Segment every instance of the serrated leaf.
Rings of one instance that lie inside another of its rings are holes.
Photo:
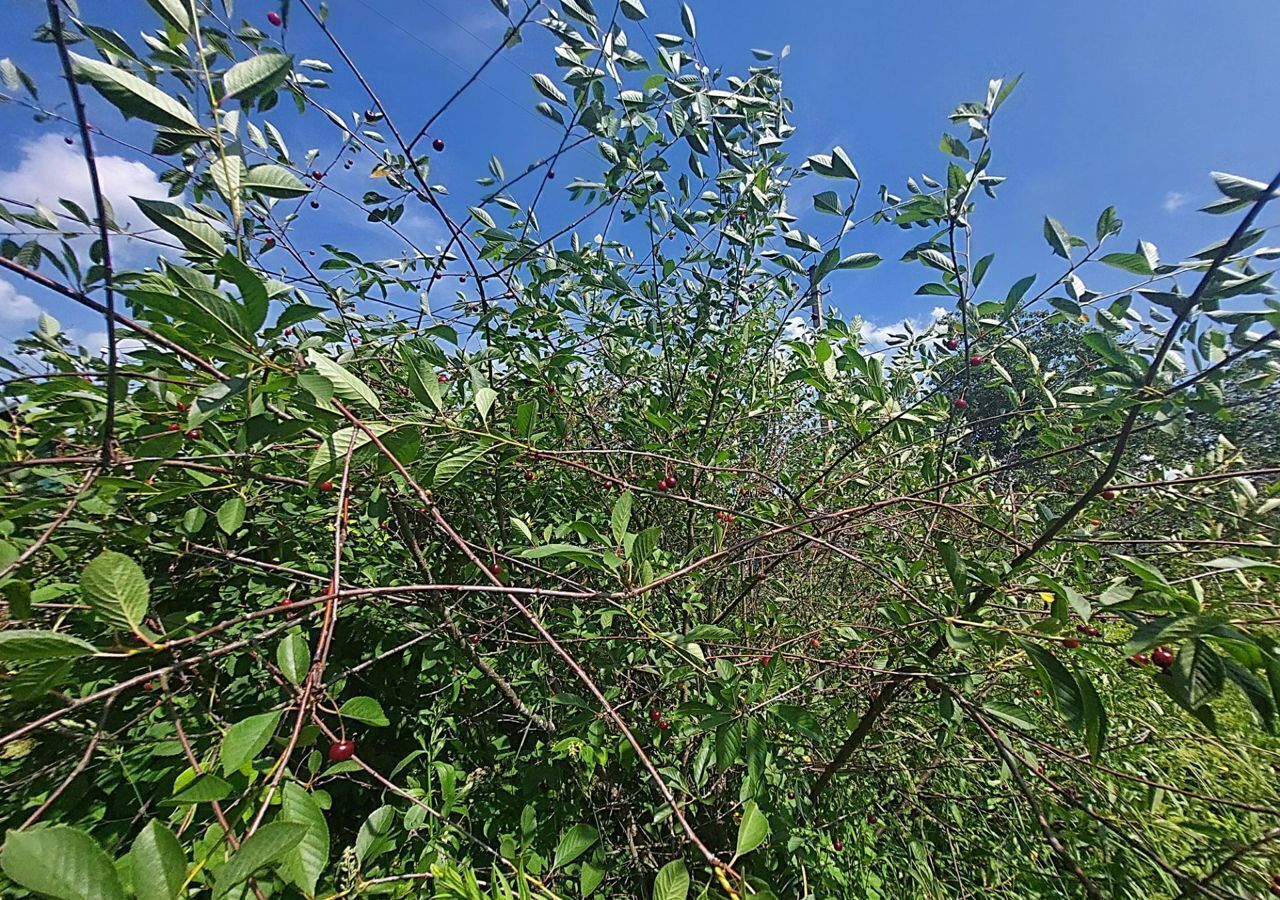
[[[621,545],[628,531],[632,511],[633,499],[631,492],[627,491],[618,497],[611,512],[611,528],[615,543]]]
[[[224,735],[219,750],[219,757],[224,775],[229,775],[239,770],[258,755],[271,739],[282,715],[281,710],[248,717],[231,726]]]
[[[339,711],[341,716],[376,727],[382,727],[390,724],[380,704],[376,699],[366,696],[358,696],[345,701]]]
[[[105,549],[86,566],[81,575],[81,588],[95,612],[107,622],[117,627],[136,632],[147,614],[149,606],[149,583],[138,564],[123,554]]]
[[[219,527],[225,534],[230,535],[237,531],[243,523],[246,515],[246,506],[244,500],[238,496],[234,496],[223,503],[217,512],[216,517]]]
[[[185,852],[172,831],[159,820],[152,820],[141,831],[131,847],[130,854],[132,862],[133,888],[138,900],[178,900],[182,895],[182,887],[186,879],[187,867]]]
[[[226,96],[248,100],[268,91],[273,90],[283,83],[293,61],[293,57],[282,53],[264,53],[237,63],[228,70],[223,77],[223,84]]]
[[[1055,254],[1065,259],[1070,259],[1070,251],[1071,243],[1069,234],[1059,221],[1047,216],[1044,218],[1043,231],[1046,240]]]
[[[566,96],[549,76],[541,73],[532,74],[532,81],[535,87],[542,95],[555,102],[562,105],[568,105],[568,100]]]
[[[760,846],[768,836],[770,832],[770,826],[768,818],[759,810],[755,800],[748,800],[744,805],[738,831],[736,847],[736,855],[741,856]]]
[[[133,197],[133,201],[148,220],[177,240],[189,251],[221,257],[225,250],[225,241],[220,233],[201,215],[180,205],[164,201]]]
[[[307,790],[292,781],[284,783],[280,820],[303,825],[308,829],[302,840],[291,850],[285,854],[279,867],[281,876],[294,884],[309,896],[315,896],[317,883],[328,864],[330,849],[330,833],[323,811]]]
[[[31,661],[75,658],[93,655],[98,652],[96,647],[80,638],[56,632],[43,630],[16,629],[0,632],[0,661]]]
[[[1222,659],[1205,641],[1198,637],[1178,649],[1172,669],[1173,680],[1176,689],[1180,690],[1190,707],[1197,708],[1220,693],[1224,683],[1225,669]]]
[[[277,648],[276,657],[277,663],[286,677],[295,685],[301,685],[310,668],[310,648],[301,633],[293,633],[283,638]]]
[[[300,843],[308,833],[308,826],[291,822],[276,821],[263,826],[244,841],[232,857],[216,874],[216,896],[225,896],[235,887],[247,880],[256,872],[280,860]]]
[[[379,399],[364,381],[339,364],[329,359],[312,348],[307,355],[308,361],[315,367],[316,371],[331,383],[337,396],[347,400],[358,400],[378,411],[381,407]]]
[[[89,84],[127,117],[136,117],[163,127],[199,129],[199,125],[193,113],[177,101],[156,87],[126,71],[106,63],[71,53],[72,72],[77,80]]]
[[[434,473],[433,486],[440,487],[446,485],[479,459],[492,448],[492,445],[475,445],[453,454],[441,460],[436,466]]]
[[[310,189],[290,171],[281,166],[273,164],[264,164],[250,167],[243,177],[241,186],[244,190],[279,199],[290,199],[304,196],[310,193]]]
[[[78,829],[60,825],[51,827],[8,832],[0,859],[4,873],[15,882],[31,891],[61,900],[124,900],[125,895],[111,860],[93,838]]]
[[[683,860],[677,859],[666,864],[659,871],[655,879],[653,889],[653,900],[686,900],[690,885],[690,878]]]
[[[556,848],[554,860],[554,867],[559,868],[573,861],[598,841],[599,833],[595,828],[584,823],[580,823],[571,827],[561,838]]]

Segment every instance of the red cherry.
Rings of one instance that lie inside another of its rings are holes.
[[[1081,646],[1081,642],[1078,638],[1070,637],[1063,640],[1063,645],[1068,649],[1076,649]]]
[[[496,561],[488,567],[490,574],[497,576],[501,574],[503,570],[502,564]]]
[[[480,642],[480,636],[477,634],[472,634],[470,637],[470,642],[473,646]]]
[[[264,247],[268,249],[275,245],[275,239],[271,236],[267,236],[264,240]]]
[[[772,654],[767,654],[759,658],[759,662],[761,666],[767,666],[771,662],[773,657]]]
[[[809,639],[809,644],[811,648],[815,649],[819,648],[821,643],[819,639],[815,637]]]
[[[1087,626],[1086,634],[1091,637],[1100,637],[1102,633],[1100,629],[1095,626]]]
[[[1085,430],[1082,425],[1077,424],[1072,426],[1072,432],[1077,434],[1081,433]]]
[[[963,409],[967,409],[968,405],[967,400],[963,397],[958,397],[954,402],[955,408],[963,410]]]
[[[328,480],[322,482],[318,485],[318,489],[322,492],[328,492],[333,490],[334,486],[332,482]]]
[[[1148,665],[1152,661],[1145,654],[1137,653],[1128,658],[1128,663],[1131,667],[1138,668]]]
[[[268,12],[266,17],[269,23],[273,26],[278,27],[282,25],[282,18],[279,13],[273,10]]]
[[[958,349],[959,343],[956,339],[950,338],[945,341],[945,345],[948,350],[954,350]]]
[[[199,440],[201,437],[201,431],[198,429],[192,429],[186,432],[186,437],[191,440]]]
[[[1115,499],[1117,495],[1114,490],[1104,490],[1100,495],[1104,500],[1111,501]]]
[[[670,487],[676,487],[677,483],[676,475],[672,474],[667,476],[667,482]]]
[[[655,722],[659,721],[661,718],[661,711],[655,707],[650,709],[649,714],[650,719]]]
[[[1166,646],[1159,646],[1151,654],[1151,661],[1156,665],[1162,669],[1167,669],[1174,663],[1174,655],[1171,649]]]
[[[985,359],[982,355],[973,355],[969,361],[971,366],[979,366],[984,363]]]
[[[449,381],[448,375],[444,373],[440,373],[438,376],[438,383],[445,383]]]
[[[316,200],[312,200],[310,203],[310,207],[313,209],[317,209],[320,207],[320,203]]]
[[[67,135],[64,139],[64,143],[69,146],[74,144],[74,139]]]
[[[283,332],[283,336],[287,337],[291,336],[293,332],[293,328],[286,328]]]
[[[843,850],[843,842],[837,839],[833,842],[832,846],[834,850],[838,852]]]
[[[324,175],[322,171],[318,170],[314,170],[311,174],[314,180],[319,181],[323,179]]]
[[[726,520],[730,525],[736,521],[734,514],[728,514]]]
[[[328,757],[331,762],[340,762],[348,760],[354,756],[356,747],[355,742],[350,740],[341,740],[332,744],[328,751]]]
[[[442,152],[445,148],[445,142],[441,138],[437,138],[433,140],[432,145],[433,149],[437,152]]]
[[[867,823],[873,825],[877,823],[878,819],[875,813],[868,813],[866,817]]]
[[[658,491],[666,492],[668,489],[668,484],[665,478],[658,482],[657,487]]]
[[[190,407],[187,403],[180,401],[176,403],[176,407],[179,411],[183,412],[187,412]]]
[[[181,426],[177,423],[170,423],[167,427],[168,432],[176,432],[181,430]]]
[[[556,178],[556,174],[554,170],[549,170],[547,176],[548,180],[552,180]]]
[[[288,597],[286,597],[281,600],[280,606],[289,606],[293,605],[294,601]]]
[[[669,730],[670,726],[670,722],[664,719],[657,723],[657,727],[661,730]]]
[[[1090,522],[1093,527],[1097,527],[1101,525],[1101,521],[1095,518],[1090,520]]]

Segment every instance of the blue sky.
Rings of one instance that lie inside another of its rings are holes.
[[[1139,237],[1156,242],[1167,261],[1222,237],[1230,223],[1194,211],[1217,196],[1207,173],[1215,168],[1267,181],[1280,163],[1280,81],[1273,65],[1280,10],[1274,0],[1156,0],[1058,3],[1006,0],[855,3],[836,0],[703,0],[693,3],[702,55],[727,73],[752,65],[751,48],[792,49],[782,68],[798,131],[789,146],[796,158],[842,145],[855,160],[872,199],[879,183],[901,192],[906,176],[945,173],[945,157],[936,149],[949,112],[959,101],[982,98],[988,78],[1023,73],[1023,83],[996,120],[993,172],[1009,177],[996,203],[987,203],[975,219],[977,253],[997,253],[987,284],[996,295],[1023,274],[1058,270],[1041,235],[1042,216],[1052,214],[1077,234],[1091,235],[1098,211],[1114,203],[1127,224],[1116,249],[1129,250]],[[444,101],[501,37],[503,22],[487,0],[330,0],[332,26],[407,131]],[[509,172],[553,151],[561,133],[532,112],[531,72],[555,73],[549,36],[534,27],[521,47],[502,57],[432,131],[448,148],[433,159],[432,181],[449,185],[455,210],[462,210],[494,154]],[[860,230],[844,240],[845,251],[877,250],[888,262],[873,270],[837,275],[830,299],[843,312],[885,327],[906,318],[926,319],[937,298],[914,297],[922,270],[892,262],[922,231]],[[34,123],[30,112],[11,103],[0,108],[0,196],[36,193],[50,206],[60,191],[76,195],[75,148],[60,149],[66,126]],[[62,100],[53,48],[26,39],[43,16],[44,0],[5,0],[9,25],[0,49],[37,77],[46,101]],[[59,299],[0,275],[0,335],[29,329],[35,308],[44,307],[90,342],[100,325]],[[342,205],[326,202],[298,226],[305,244],[335,241],[374,256],[399,250]],[[143,0],[114,0],[82,6],[141,47],[138,31],[153,20]],[[296,149],[335,150],[333,135],[317,116],[281,120]],[[150,175],[131,152],[104,144],[116,186],[146,188]],[[316,30],[296,16],[286,41],[290,52],[339,62]],[[679,32],[678,5],[674,0],[647,0],[647,32]],[[364,106],[349,80],[337,71],[329,103],[341,112]],[[411,213],[404,223],[421,245],[432,245],[444,232],[424,214]],[[92,115],[121,138],[143,134],[92,98]],[[557,164],[558,184],[595,171],[594,161],[580,155]],[[274,3],[240,0],[235,12],[274,34],[264,18]],[[561,198],[540,209],[544,221],[556,221],[576,209]],[[367,187],[359,168],[337,175],[355,196]],[[795,211],[808,210],[812,182],[791,198]]]

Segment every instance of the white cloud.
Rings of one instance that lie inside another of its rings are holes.
[[[0,169],[0,196],[28,203],[38,203],[55,212],[62,211],[57,200],[64,198],[75,202],[92,217],[93,203],[87,169],[79,145],[66,145],[58,134],[48,134],[22,145],[16,165]],[[168,189],[147,165],[115,155],[105,154],[96,157],[100,181],[118,223],[147,223],[140,211],[130,198],[163,199],[168,196]],[[134,244],[134,241],[113,241],[113,246]],[[146,249],[147,254],[154,254],[154,249]],[[136,245],[141,252],[146,245]]]
[[[787,340],[806,340],[810,331],[809,323],[805,318],[798,316],[794,316],[786,321],[784,325],[783,338]]]
[[[12,284],[0,279],[0,324],[7,326],[22,326],[35,321],[41,312],[39,305],[29,297],[18,292]]]
[[[945,317],[951,311],[941,306],[937,306],[931,310],[930,317],[935,320]]]
[[[1175,191],[1168,191],[1165,196],[1162,204],[1165,211],[1171,213],[1175,211],[1187,203],[1190,198],[1186,194]]]

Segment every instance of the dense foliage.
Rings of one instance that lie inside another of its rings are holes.
[[[534,75],[538,112],[563,127],[559,153],[516,171],[478,161],[480,198],[467,208],[429,174],[444,139],[386,109],[320,8],[301,0],[249,22],[222,0],[155,0],[145,47],[53,0],[37,40],[75,76],[69,104],[4,60],[5,97],[74,132],[86,158],[144,123],[171,199],[137,203],[147,222],[124,222],[108,207],[4,205],[0,267],[112,321],[108,354],[76,346],[50,316],[3,361],[0,690],[4,895],[78,898],[431,896],[442,897],[1260,897],[1280,870],[1277,610],[1278,334],[1261,210],[1277,185],[1217,174],[1224,240],[1181,262],[1162,260],[1154,243],[1119,244],[1122,220],[1108,207],[1084,236],[1045,219],[1047,275],[993,285],[974,219],[1003,181],[992,169],[992,123],[1015,83],[998,81],[952,114],[937,175],[869,191],[845,150],[799,160],[786,153],[794,118],[774,56],[735,76],[698,58],[694,12],[685,6],[677,34],[650,34],[641,0],[562,0],[509,11],[508,46],[539,30],[554,36],[556,75]],[[901,261],[950,312],[879,347],[825,307],[826,290],[883,261],[858,243],[873,228],[902,230],[913,242]],[[388,242],[377,259],[346,248],[341,231],[308,245],[298,226],[319,203],[357,206]],[[401,221],[407,209],[435,217],[451,235],[443,247],[419,248]],[[290,138],[302,117],[331,129],[324,147],[300,153]],[[112,264],[111,247],[159,245],[144,269]],[[579,211],[553,223],[534,211],[554,190]]]

